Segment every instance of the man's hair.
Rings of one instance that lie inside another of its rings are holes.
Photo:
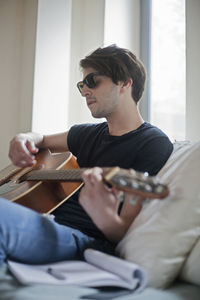
[[[126,82],[130,77],[133,81],[132,88],[132,96],[136,104],[140,99],[144,90],[146,76],[146,72],[144,67],[140,60],[131,52],[127,49],[121,48],[115,45],[111,45],[106,47],[96,49],[95,51],[90,54],[80,61],[80,67],[84,69],[87,68],[92,68],[99,72],[103,75],[110,77],[115,84],[119,84],[119,81]]]

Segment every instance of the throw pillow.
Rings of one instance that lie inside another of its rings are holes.
[[[127,233],[117,246],[116,250],[119,255],[125,259],[131,261],[140,265],[146,269],[148,276],[148,285],[157,288],[166,288],[178,275],[187,257],[200,235],[200,184],[199,180],[200,164],[200,143],[193,143],[195,144],[186,143],[183,147],[179,147],[174,151],[166,164],[158,175],[161,181],[169,186],[170,192],[169,196],[162,200],[156,199],[144,205],[141,212],[132,224]]]

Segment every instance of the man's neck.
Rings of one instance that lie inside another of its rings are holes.
[[[115,136],[120,136],[129,132],[135,130],[139,127],[144,123],[144,121],[141,116],[137,107],[134,103],[131,107],[124,108],[120,110],[120,109],[111,115],[107,117],[107,119],[109,130],[109,134]]]

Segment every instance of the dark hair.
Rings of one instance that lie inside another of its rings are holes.
[[[93,52],[80,61],[80,67],[84,69],[90,67],[103,74],[111,78],[114,84],[118,84],[119,81],[126,81],[131,78],[133,80],[132,91],[132,96],[136,104],[140,99],[144,90],[145,81],[146,77],[146,72],[144,67],[140,60],[131,52],[127,49],[121,48],[115,45],[111,45],[106,47],[97,49]]]

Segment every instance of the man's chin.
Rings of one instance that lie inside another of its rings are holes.
[[[104,116],[102,116],[102,115],[97,113],[91,112],[92,117],[96,118],[97,119],[104,118]]]

